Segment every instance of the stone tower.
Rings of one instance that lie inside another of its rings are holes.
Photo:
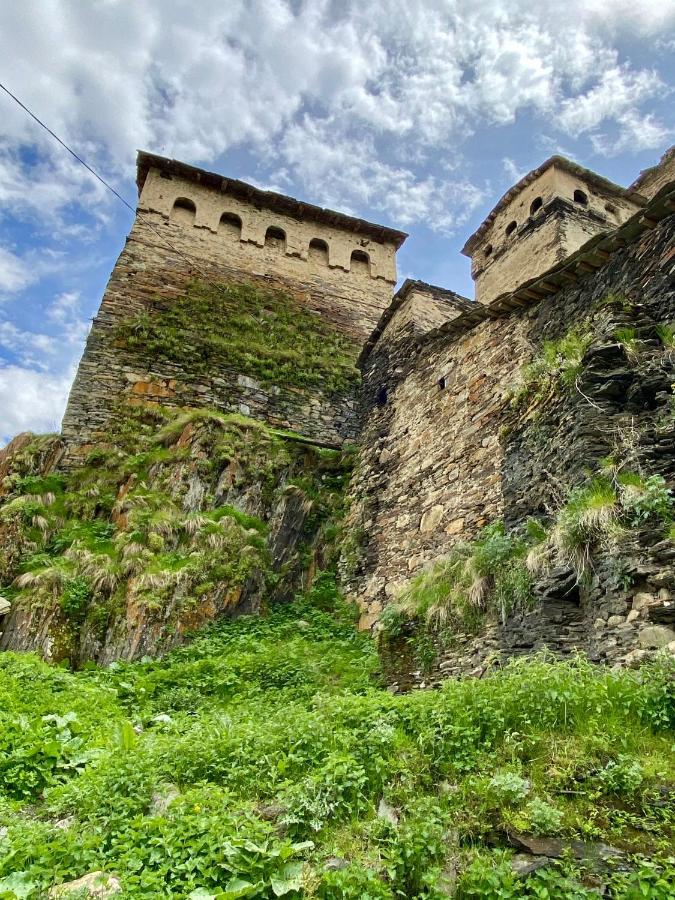
[[[308,311],[345,338],[345,346],[353,346],[353,359],[390,301],[396,280],[396,252],[406,237],[405,233],[302,202],[160,156],[139,152],[137,161],[138,207],[133,227],[112,273],[79,367],[63,421],[63,434],[70,446],[84,445],[104,429],[120,400],[187,406],[209,406],[250,415],[328,445],[337,445],[355,433],[354,390],[329,395],[318,385],[305,389],[278,383],[261,383],[229,363],[226,352],[209,370],[200,374],[189,363],[177,364],[170,358],[157,360],[137,346],[132,353],[120,338],[120,327],[135,317],[151,317],[186,295],[194,280],[218,285],[244,282],[265,291],[282,291],[305,317]],[[227,333],[236,323],[217,313],[203,327]]]
[[[486,304],[502,294],[511,291],[563,261],[594,235],[617,228],[645,204],[645,198],[634,190],[623,188],[561,156],[553,156],[524,177],[503,196],[475,233],[467,241],[461,253],[470,257],[477,301]]]

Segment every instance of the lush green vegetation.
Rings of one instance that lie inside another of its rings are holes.
[[[638,673],[595,670],[586,663],[519,662],[484,680],[450,681],[439,691],[393,696],[377,682],[377,656],[369,638],[356,632],[352,612],[337,596],[331,574],[323,573],[308,595],[272,609],[268,617],[224,623],[164,659],[74,672],[45,665],[30,655],[0,654],[0,898],[37,897],[50,885],[99,870],[119,875],[125,898],[290,897],[355,898],[526,897],[593,898],[604,881],[611,897],[669,898],[675,866],[672,859],[674,670],[665,660]],[[619,865],[599,873],[562,859],[522,881],[512,873],[506,835],[509,829],[590,841],[604,840],[626,853]]]
[[[221,366],[257,379],[266,385],[319,387],[329,393],[352,388],[359,382],[355,362],[360,346],[285,292],[259,289],[250,283],[230,282],[215,286],[194,281],[183,296],[157,300],[149,310],[125,322],[119,329],[118,340],[128,347],[141,349],[144,360],[167,360],[194,373],[213,373]]]
[[[513,534],[507,534],[502,523],[495,523],[486,527],[474,542],[457,544],[451,552],[412,580],[395,603],[385,609],[381,623],[385,634],[394,635],[405,620],[411,617],[425,621],[434,629],[442,633],[460,629],[475,630],[480,623],[486,611],[495,610],[504,618],[517,606],[532,602],[532,581],[525,562],[530,542]]]
[[[601,553],[618,557],[623,540],[635,529],[646,525],[659,528],[667,535],[672,526],[675,509],[672,493],[661,475],[645,476],[626,470],[612,458],[604,459],[601,471],[572,491],[556,513],[552,525],[547,529],[542,528],[540,535],[529,551],[526,563],[530,571],[536,574],[550,566],[552,562],[573,568],[580,580],[590,573],[594,555]]]
[[[556,566],[574,570],[578,581],[582,582],[591,574],[595,560],[604,555],[619,562],[625,542],[639,527],[655,528],[672,539],[675,510],[675,500],[661,475],[644,476],[628,470],[613,458],[606,458],[599,472],[568,493],[548,521],[529,519],[520,531],[506,532],[503,523],[497,522],[485,527],[474,542],[457,544],[449,554],[437,560],[409,583],[396,600],[385,608],[380,619],[380,641],[394,649],[402,641],[409,645],[417,665],[426,670],[432,666],[438,652],[433,643],[452,644],[456,632],[478,633],[488,616],[498,616],[504,621],[513,610],[528,608],[536,603],[534,581]]]
[[[582,372],[584,358],[594,339],[600,336],[610,337],[623,347],[628,358],[636,361],[648,342],[657,340],[665,351],[672,350],[675,345],[675,326],[671,323],[662,323],[644,327],[639,329],[627,324],[616,324],[625,320],[625,315],[634,313],[635,307],[631,300],[622,295],[608,294],[599,301],[585,320],[571,327],[567,332],[557,339],[543,341],[533,359],[521,369],[517,382],[511,389],[511,403],[515,408],[526,404],[535,408],[563,390],[568,391],[576,387]]]

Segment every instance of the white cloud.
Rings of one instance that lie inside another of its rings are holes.
[[[613,120],[620,123],[625,115],[636,108],[642,101],[663,92],[665,87],[657,73],[652,71],[631,72],[624,67],[615,66],[602,73],[598,81],[582,95],[567,99],[561,104],[560,124],[567,133],[575,136],[594,129],[606,120]]]
[[[5,348],[18,358],[22,364],[32,366],[39,369],[47,369],[48,360],[44,357],[54,354],[59,346],[56,338],[50,335],[22,330],[18,328],[11,322],[3,321],[0,324],[0,348]]]
[[[0,364],[0,409],[2,413],[0,424],[0,444],[22,431],[44,432],[59,429],[61,416],[65,405],[74,373],[70,371],[57,375],[41,372],[19,365],[4,365]]]
[[[661,40],[675,24],[675,5],[651,0],[570,0],[566,4],[520,0],[399,0],[286,2],[278,0],[203,0],[196,15],[189,0],[140,0],[134,3],[72,4],[64,0],[29,1],[0,8],[0,58],[7,61],[13,85],[25,101],[84,156],[110,176],[129,180],[135,148],[141,147],[206,165],[234,146],[247,146],[265,160],[309,117],[314,121],[332,120],[337,134],[372,139],[387,136],[385,164],[397,171],[396,161],[457,156],[460,146],[477,127],[508,123],[527,110],[542,118],[549,132],[559,123],[568,134],[593,133],[602,122],[618,128],[623,147],[634,134],[638,111],[651,146],[664,130],[652,113],[639,108],[658,91],[659,79],[651,71],[618,62],[617,37],[635,34]],[[100,214],[105,208],[103,190],[20,111],[3,98],[5,147],[0,156],[0,206],[20,214],[50,218],[74,202]],[[285,160],[293,184],[306,192],[315,184],[303,180],[309,168],[298,161]],[[381,194],[370,191],[370,204],[388,210],[398,205],[387,201],[392,178],[380,178]],[[419,189],[402,188],[423,218],[428,206],[416,199],[431,189],[422,175]],[[38,148],[38,161],[28,164],[17,150],[28,145]],[[464,204],[464,193],[449,191],[447,201]]]
[[[482,191],[464,179],[437,178],[431,175],[420,179],[409,167],[392,165],[383,161],[372,139],[354,137],[340,133],[340,123],[330,119],[320,122],[307,118],[302,122],[289,128],[279,151],[285,166],[295,171],[315,202],[352,212],[363,206],[374,206],[384,211],[393,222],[405,227],[415,222],[421,222],[438,231],[451,232],[455,226],[464,221],[482,199]]]
[[[35,280],[35,276],[28,265],[17,256],[7,249],[0,247],[0,291],[8,293],[14,293],[22,290]]]

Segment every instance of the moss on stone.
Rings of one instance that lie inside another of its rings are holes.
[[[360,380],[355,365],[359,345],[288,294],[280,291],[260,289],[249,283],[223,283],[216,286],[197,281],[189,285],[185,295],[170,299],[156,299],[151,307],[119,325],[117,340],[128,348],[141,350],[145,361],[168,361],[195,374],[208,374],[223,367],[257,380],[266,386],[317,387],[329,394],[352,389]]]

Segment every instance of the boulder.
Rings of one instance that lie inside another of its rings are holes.
[[[104,900],[117,894],[121,891],[120,881],[116,877],[100,871],[96,871],[83,876],[75,880],[54,886],[50,889],[48,894],[49,900],[64,900],[73,895],[82,896],[86,890],[86,896],[92,900]]]
[[[349,861],[342,858],[336,857],[331,857],[323,864],[324,871],[338,871],[349,867],[350,864]]]
[[[603,843],[587,842],[546,837],[541,837],[526,833],[517,832],[512,829],[507,829],[507,836],[512,846],[533,856],[539,856],[558,859],[563,856],[570,856],[575,859],[586,862],[604,862],[610,859],[617,859],[623,856],[621,851]]]
[[[668,645],[671,641],[675,640],[675,630],[665,625],[653,625],[645,628],[640,631],[638,638],[640,646],[645,649],[659,649]]]
[[[514,855],[511,861],[511,868],[517,878],[525,878],[536,871],[550,865],[551,861],[547,856],[536,856],[528,854],[519,854]]]

